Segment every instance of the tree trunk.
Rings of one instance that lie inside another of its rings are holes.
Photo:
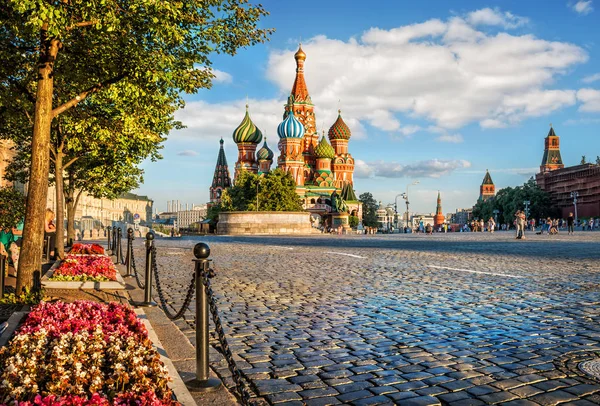
[[[56,252],[59,258],[64,258],[64,218],[65,214],[64,195],[63,159],[64,157],[63,153],[60,149],[56,154],[55,161],[55,177],[56,199],[56,207],[57,211],[56,216],[56,239],[57,243]]]
[[[53,115],[52,110],[53,86],[53,68],[59,45],[59,40],[47,40],[44,26],[41,35],[41,46],[40,59],[38,67],[38,79],[32,143],[30,174],[27,195],[27,203],[23,236],[23,242],[19,264],[19,268],[15,292],[20,293],[23,288],[32,288],[34,272],[41,272],[41,262],[43,247],[48,187],[50,136]]]

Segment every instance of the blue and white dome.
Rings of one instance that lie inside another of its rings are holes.
[[[278,136],[282,139],[287,138],[301,138],[305,135],[305,130],[304,126],[294,115],[291,109],[287,116],[279,125],[277,129]]]

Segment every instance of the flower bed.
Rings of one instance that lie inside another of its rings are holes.
[[[172,391],[167,387],[168,374],[148,336],[147,330],[131,308],[117,303],[103,304],[87,301],[78,301],[73,303],[43,303],[35,307],[7,346],[0,349],[0,405],[21,406],[46,405],[139,405],[146,406],[179,405],[172,398]]]
[[[74,244],[68,254],[76,254],[97,255],[104,255],[105,253],[104,248],[97,244],[87,244],[78,243]]]
[[[54,272],[49,280],[52,281],[93,281],[97,282],[108,281],[117,281],[117,271],[110,257],[93,255],[94,256],[67,255],[66,258]]]

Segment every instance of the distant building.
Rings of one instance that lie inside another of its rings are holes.
[[[394,225],[394,220],[395,214],[394,207],[392,206],[383,207],[380,201],[379,206],[376,212],[378,225],[378,229],[385,232],[388,232],[392,230]]]
[[[458,224],[463,225],[469,223],[472,219],[473,217],[472,212],[472,208],[468,208],[470,209],[457,209],[455,213],[451,215],[451,223],[454,224]]]
[[[490,175],[488,170],[486,168],[486,173],[480,187],[480,195],[479,200],[481,201],[485,201],[491,197],[495,197],[495,186]]]
[[[181,211],[177,212],[177,223],[178,227],[183,228],[188,228],[194,223],[198,223],[205,219],[207,214],[207,205],[201,206],[195,206],[190,210]]]
[[[4,177],[6,173],[6,170],[10,162],[14,158],[15,153],[12,149],[13,143],[10,141],[4,140],[0,140],[0,187],[12,186],[12,182],[7,181]]]
[[[434,226],[437,227],[445,223],[445,217],[442,212],[441,200],[441,196],[439,190],[438,192],[436,214],[434,217]]]
[[[413,229],[419,228],[420,225],[424,225],[422,226],[425,227],[429,224],[429,225],[433,226],[434,222],[434,217],[435,217],[434,213],[414,213],[411,217],[411,224]]]
[[[593,164],[584,164],[565,168],[561,158],[559,147],[559,138],[551,127],[549,134],[545,139],[545,148],[540,171],[536,176],[536,183],[543,190],[549,193],[553,204],[560,210],[563,218],[567,218],[570,212],[575,213],[574,200],[570,193],[577,192],[577,211],[578,217],[600,217],[600,166]]]

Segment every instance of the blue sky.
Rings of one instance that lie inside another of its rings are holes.
[[[230,135],[242,119],[247,97],[252,120],[266,134],[269,145],[277,153],[276,127],[282,117],[283,107],[295,77],[294,53],[300,40],[307,55],[305,70],[307,85],[312,97],[319,131],[328,129],[334,121],[338,107],[353,133],[348,149],[356,160],[355,187],[357,194],[368,191],[385,204],[393,202],[396,195],[405,191],[407,184],[420,180],[410,191],[411,211],[434,212],[438,189],[441,193],[444,213],[475,204],[485,171],[489,169],[497,188],[520,185],[537,171],[543,154],[543,142],[551,122],[561,139],[562,158],[567,166],[578,164],[583,154],[593,162],[600,151],[600,1],[500,1],[492,2],[452,1],[430,1],[423,3],[388,1],[363,2],[330,0],[295,2],[272,0],[262,2],[270,14],[260,24],[277,29],[268,43],[241,50],[236,56],[214,55],[213,68],[217,77],[212,88],[186,97],[187,106],[176,115],[188,128],[171,133],[164,146],[162,161],[144,164],[145,182],[136,192],[153,198],[158,211],[165,211],[168,199],[191,204],[207,203],[221,136],[224,140],[231,173],[238,153]]]

